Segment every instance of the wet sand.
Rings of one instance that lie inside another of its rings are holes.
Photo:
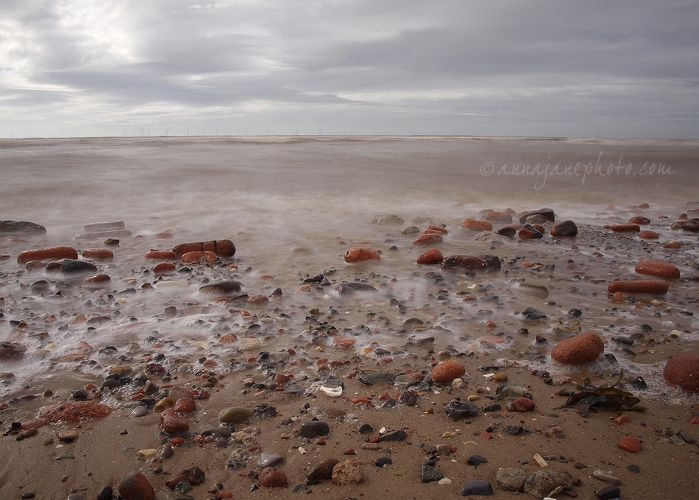
[[[549,469],[566,472],[578,480],[572,491],[583,499],[610,485],[592,476],[594,470],[608,471],[621,480],[622,499],[695,498],[698,447],[676,436],[696,436],[699,399],[663,382],[662,369],[668,358],[696,344],[696,234],[670,229],[681,208],[676,213],[658,214],[637,209],[601,210],[598,219],[579,223],[578,237],[527,241],[491,236],[502,244],[476,240],[476,234],[460,228],[461,219],[443,220],[450,233],[439,247],[445,255],[488,253],[500,257],[502,270],[469,275],[413,264],[428,247],[412,246],[413,237],[400,234],[404,226],[366,227],[365,239],[328,235],[324,255],[337,248],[336,260],[304,262],[305,246],[296,247],[295,273],[269,273],[262,257],[239,251],[234,258],[191,265],[171,277],[157,278],[143,255],[151,248],[166,248],[186,240],[177,234],[165,242],[150,234],[121,241],[112,262],[98,264],[115,285],[94,291],[81,286],[82,279],[64,279],[13,264],[18,252],[43,245],[76,244],[73,240],[5,241],[2,327],[7,339],[27,346],[26,361],[2,360],[6,386],[1,415],[4,430],[13,422],[30,422],[44,404],[70,402],[74,390],[84,390],[88,399],[108,405],[112,411],[105,419],[40,427],[37,434],[17,442],[17,432],[1,438],[7,458],[0,469],[0,491],[9,499],[31,492],[38,498],[66,498],[72,491],[92,499],[106,486],[114,487],[130,472],[142,470],[161,498],[187,498],[164,485],[167,480],[194,465],[205,471],[206,481],[189,492],[192,498],[215,498],[223,490],[239,498],[289,498],[296,487],[323,498],[416,498],[461,497],[461,486],[468,479],[486,479],[494,486],[494,498],[511,498],[494,480],[499,467],[516,467],[532,473],[541,468],[533,456],[545,457]],[[417,390],[417,402],[383,409],[385,401],[409,389],[389,384],[363,385],[356,376],[363,373],[427,374],[438,361],[450,358],[460,361],[466,369],[461,388],[439,383]],[[593,385],[613,384],[623,368],[622,386],[639,397],[647,410],[633,413],[604,408],[583,416],[575,409],[561,409],[576,383],[589,376]],[[160,449],[172,439],[159,428],[159,414],[151,405],[178,388],[209,396],[196,400],[197,410],[183,417],[191,428],[169,459],[138,458],[138,450]],[[612,279],[639,277],[632,269],[641,257],[666,259],[678,266],[683,274],[663,296],[608,296],[607,285]],[[453,398],[472,399],[481,408],[490,404],[500,383],[489,379],[496,374],[525,389],[537,407],[531,412],[497,410],[454,422],[445,415],[444,405]],[[251,428],[252,441],[216,443],[200,437],[202,430],[218,427],[219,410],[233,405],[253,409],[259,402],[274,406],[277,415],[234,425],[236,430]],[[605,340],[605,356],[583,368],[558,364],[549,357],[554,344],[581,331],[595,331]],[[327,458],[359,460],[365,477],[359,485],[338,486],[327,480],[305,486],[310,469]],[[151,363],[160,363],[168,373],[147,376],[158,389],[146,397],[141,384],[126,384],[112,390],[100,389],[113,366],[129,366],[135,379]],[[661,238],[653,242],[605,230],[602,225],[624,221],[640,212],[648,215]],[[280,453],[288,487],[256,489],[261,452]],[[232,277],[245,285],[245,299],[211,299],[196,292],[200,286]],[[447,444],[454,452],[440,455],[435,466],[451,484],[421,483],[420,469],[432,446]],[[341,258],[345,249],[359,244],[381,250],[381,262],[346,265]],[[314,417],[329,424],[329,435],[308,440],[298,436],[301,425]],[[361,448],[382,430],[407,430],[407,440],[380,442],[377,450]],[[339,295],[337,284],[355,280],[374,286],[378,292]],[[345,387],[341,397],[328,397],[318,387],[328,376],[341,380]],[[640,438],[644,450],[633,454],[616,446],[624,435]],[[546,313],[545,319],[525,321],[520,313],[529,306]],[[59,443],[58,431],[77,428],[78,436],[73,443]],[[51,282],[48,293],[32,293],[31,284],[43,278]],[[229,236],[240,248],[250,234],[211,235],[211,239]],[[671,240],[683,241],[680,251],[664,251],[661,244]],[[248,458],[236,471],[227,466],[232,455]],[[132,417],[132,407],[145,400],[146,416]],[[476,468],[465,463],[475,453],[488,460]],[[21,372],[24,361],[40,362],[35,373]],[[318,273],[324,274],[329,284],[303,282]],[[506,425],[522,425],[523,432],[514,436],[505,432]],[[378,457],[391,457],[391,465],[375,467]],[[287,383],[274,383],[276,374],[292,375]],[[335,337],[349,338],[350,347],[338,347]],[[631,385],[641,376],[648,386],[639,390]],[[360,434],[361,423],[371,424],[372,433]],[[549,437],[545,430],[558,425],[561,433]],[[578,319],[566,313],[575,307],[583,313]],[[630,417],[628,422],[615,422],[621,413]]]

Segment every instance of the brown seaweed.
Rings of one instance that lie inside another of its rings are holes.
[[[586,416],[590,411],[596,411],[596,407],[619,411],[642,411],[647,408],[639,405],[640,399],[629,392],[616,387],[622,379],[623,374],[623,370],[621,370],[618,378],[613,385],[592,386],[589,378],[585,378],[582,385],[576,385],[580,392],[576,392],[571,393],[567,401],[559,408],[576,408],[582,416]]]

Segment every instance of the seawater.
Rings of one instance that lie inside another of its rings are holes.
[[[82,339],[96,350],[108,345],[129,346],[135,352],[149,337],[166,338],[182,353],[205,352],[218,333],[252,334],[247,321],[203,300],[197,291],[202,282],[225,278],[227,270],[200,269],[184,278],[175,276],[173,286],[159,286],[143,256],[149,248],[171,248],[175,243],[230,238],[237,247],[235,276],[250,294],[267,294],[275,287],[282,287],[285,296],[276,313],[259,311],[258,333],[268,350],[302,341],[307,309],[336,310],[350,329],[365,326],[370,333],[358,334],[358,347],[375,342],[398,345],[405,340],[376,318],[386,315],[396,323],[405,318],[389,306],[392,299],[406,302],[430,324],[424,335],[445,331],[443,344],[464,344],[464,338],[478,338],[472,327],[484,321],[476,312],[463,314],[464,305],[433,300],[439,287],[421,278],[427,270],[416,267],[415,259],[424,249],[411,247],[411,238],[400,236],[400,227],[371,226],[372,217],[383,212],[400,215],[408,226],[416,216],[448,225],[452,233],[440,248],[446,254],[489,252],[489,246],[459,233],[460,221],[486,208],[524,210],[551,207],[559,218],[599,226],[627,216],[626,207],[649,202],[648,216],[673,219],[699,201],[699,141],[672,140],[566,139],[463,137],[190,137],[0,140],[0,219],[33,221],[48,228],[44,238],[22,242],[7,238],[0,240],[0,252],[11,256],[0,261],[0,294],[4,299],[0,339],[18,340],[31,348],[22,363],[4,363],[0,371],[15,371],[20,382],[70,365],[55,360],[74,352]],[[27,287],[45,276],[27,272],[14,261],[18,252],[31,248],[70,244],[80,248],[103,246],[101,241],[76,240],[87,223],[123,221],[134,237],[121,242],[113,262],[99,265],[113,280],[110,291],[83,291],[78,284],[56,296],[57,284],[47,296],[31,295]],[[295,294],[305,278],[323,272],[342,280],[375,278],[388,284],[378,296],[344,300],[329,288],[325,293]],[[343,262],[343,251],[352,246],[369,246],[383,251],[381,263],[350,266]],[[495,322],[514,322],[511,311],[532,303],[530,298],[513,295],[507,309],[491,307]],[[93,330],[70,322],[78,314],[94,315],[101,311],[114,320]],[[543,245],[534,250],[544,257],[560,260],[561,267],[570,254],[570,245]],[[464,281],[457,286],[475,290],[494,279],[509,290],[508,278],[497,276]],[[604,299],[588,297],[579,300],[591,307],[590,317],[605,320]],[[688,241],[687,254],[696,256],[696,236],[678,235]],[[175,318],[163,317],[164,307],[175,305],[181,313]],[[140,291],[116,303],[113,298],[129,287]],[[11,320],[29,322],[28,330],[18,333]],[[291,311],[291,320],[279,320],[278,311]],[[504,253],[513,257],[520,249],[506,245]],[[173,240],[157,239],[156,234],[168,231]],[[153,292],[140,290],[145,283],[155,284]],[[669,225],[660,229],[670,236]]]

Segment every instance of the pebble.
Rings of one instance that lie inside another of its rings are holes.
[[[668,285],[667,282],[658,280],[616,280],[608,283],[608,293],[613,294],[618,292],[625,293],[633,293],[654,294],[661,295],[667,293],[668,289]]]
[[[218,416],[219,422],[224,423],[241,423],[246,421],[253,417],[253,410],[243,407],[228,407],[220,411]]]
[[[492,223],[487,221],[481,221],[473,219],[467,218],[462,223],[462,227],[469,230],[478,232],[485,231],[492,231],[493,227]]]
[[[382,434],[381,433],[380,442],[395,441],[403,441],[407,439],[408,435],[406,431],[402,429],[397,430],[389,431]]]
[[[441,472],[434,467],[426,464],[421,464],[421,482],[426,483],[440,480],[445,477]]]
[[[480,411],[479,407],[471,402],[454,399],[445,404],[445,412],[447,416],[453,420],[457,420],[463,418],[468,418],[477,416]]]
[[[501,268],[501,262],[498,256],[490,255],[468,256],[466,255],[455,255],[444,258],[441,268],[444,270],[471,270],[475,271],[498,270]]]
[[[321,462],[314,467],[307,475],[307,479],[311,481],[317,480],[332,479],[333,469],[339,462],[338,459],[330,458]]]
[[[621,498],[621,491],[619,487],[615,486],[610,486],[595,492],[595,495],[601,500],[612,500]]]
[[[381,257],[378,251],[365,247],[354,247],[345,251],[344,256],[344,260],[348,263],[352,263],[370,260],[381,260]]]
[[[468,480],[462,485],[461,492],[462,496],[475,495],[488,496],[494,494],[493,488],[489,481],[485,480]]]
[[[234,280],[227,280],[216,283],[202,286],[198,289],[200,293],[209,295],[226,296],[236,294],[241,291],[241,285],[238,281]]]
[[[222,257],[233,257],[236,251],[236,247],[232,241],[227,239],[220,240],[201,242],[183,243],[174,246],[172,250],[176,256],[180,257],[186,253],[194,251],[208,251]]]
[[[486,458],[480,455],[471,455],[465,462],[469,465],[477,466],[481,464],[487,463],[488,461]]]
[[[139,405],[134,408],[131,413],[131,417],[142,417],[146,415],[147,415],[148,411],[146,407],[141,405]]]
[[[59,246],[48,248],[23,251],[17,256],[17,264],[25,264],[30,261],[41,260],[78,259],[78,254],[75,248],[67,246]]]
[[[693,348],[682,352],[674,356],[667,361],[663,370],[663,376],[666,382],[671,385],[680,387],[685,390],[692,393],[699,393],[699,348]]]
[[[282,455],[269,452],[262,452],[257,462],[257,465],[262,468],[270,467],[275,465],[279,463],[285,459]]]
[[[404,225],[404,219],[397,215],[391,214],[382,213],[375,215],[371,222],[372,225]]]
[[[550,222],[555,222],[555,214],[553,210],[548,208],[542,208],[537,210],[526,212],[518,216],[520,224],[524,224],[528,222],[532,224]]]
[[[358,461],[354,459],[349,459],[335,465],[332,470],[332,480],[333,484],[340,486],[351,484],[358,484],[362,482],[364,478],[362,469]]]
[[[374,465],[378,467],[383,467],[383,466],[392,464],[392,462],[391,458],[387,457],[379,457],[381,458],[377,458],[374,462]]]
[[[438,363],[431,371],[430,375],[433,381],[437,383],[448,383],[455,379],[464,375],[466,371],[464,366],[460,361],[454,360],[446,360]]]
[[[326,422],[318,421],[310,421],[303,424],[302,425],[299,432],[300,437],[311,439],[316,437],[325,436],[329,434],[329,426]]]
[[[432,245],[443,242],[443,238],[440,234],[432,233],[422,233],[416,237],[413,241],[413,245]]]
[[[577,225],[573,221],[569,220],[565,220],[554,225],[551,229],[550,234],[555,237],[573,237],[577,236],[578,232]]]
[[[535,410],[535,403],[529,398],[524,397],[520,397],[515,399],[512,403],[513,409],[518,412],[527,412]]]
[[[517,468],[508,467],[506,468],[499,468],[496,473],[496,483],[503,489],[507,491],[522,491],[525,482],[528,476],[527,472],[525,470]]]
[[[42,407],[39,411],[39,418],[50,423],[56,423],[62,421],[68,423],[77,423],[86,420],[103,418],[111,413],[110,407],[93,401],[77,401],[49,405]]]
[[[344,282],[339,284],[336,288],[337,292],[341,295],[351,295],[358,292],[375,292],[377,291],[375,287],[366,283],[356,282]]]
[[[396,379],[396,375],[388,372],[377,372],[373,373],[363,373],[358,375],[357,379],[361,384],[372,386],[370,385],[380,384],[393,385]]]
[[[580,365],[589,363],[596,360],[604,350],[604,342],[599,335],[593,332],[587,332],[564,340],[560,342],[552,349],[551,354],[552,359],[561,363],[572,365]]]
[[[594,470],[592,474],[595,478],[599,479],[606,482],[617,486],[621,484],[621,480],[618,478],[612,475],[611,471]]]
[[[622,438],[618,441],[618,447],[632,453],[637,453],[642,451],[642,445],[640,441],[636,438],[631,436],[627,436]]]
[[[189,431],[189,424],[171,408],[169,408],[160,413],[160,422],[164,432],[171,435],[183,433]]]
[[[566,473],[545,469],[537,471],[529,476],[526,480],[523,488],[524,492],[534,495],[538,498],[542,498],[548,495],[551,491],[560,486],[565,489],[569,489],[573,487],[570,475]]]
[[[277,470],[271,467],[266,467],[259,472],[258,478],[261,484],[266,487],[282,487],[286,486],[288,482],[286,474],[282,470]]]
[[[123,500],[155,500],[155,491],[145,475],[139,472],[133,472],[124,477],[119,484],[118,489],[119,494]]]
[[[674,265],[662,260],[648,260],[640,263],[635,267],[635,272],[641,274],[650,275],[672,280],[679,279],[680,277],[680,270]]]
[[[417,264],[422,265],[431,265],[440,264],[444,258],[442,252],[437,248],[433,248],[420,255],[417,259]]]

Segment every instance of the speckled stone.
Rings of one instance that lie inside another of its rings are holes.
[[[363,472],[361,466],[357,460],[350,459],[339,463],[334,466],[332,472],[332,482],[336,485],[341,486],[351,484],[357,484],[363,482]]]

